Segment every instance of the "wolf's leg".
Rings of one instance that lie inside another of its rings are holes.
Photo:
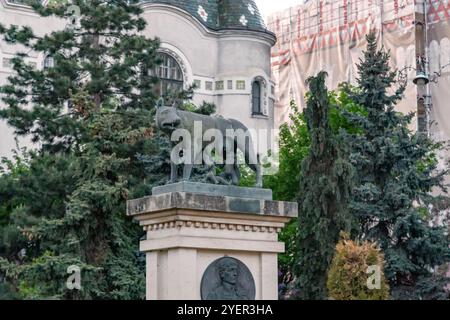
[[[245,161],[248,166],[252,170],[255,172],[256,176],[256,180],[255,187],[258,188],[262,188],[262,170],[260,162],[260,158],[259,154],[256,153],[254,148],[253,147],[253,142],[250,140],[248,145],[238,145],[238,148],[244,153]]]
[[[258,160],[258,163],[256,164],[248,164],[248,165],[256,174],[256,180],[255,187],[258,188],[262,188],[262,172],[261,165]],[[259,161],[259,157],[258,155],[258,159]]]
[[[178,176],[178,166],[172,162],[171,163],[171,177],[169,182],[167,183],[173,183],[177,182]]]
[[[234,164],[231,169],[231,173],[232,181],[233,185],[239,185],[240,177],[240,173],[238,164]],[[237,162],[237,160],[235,161]]]
[[[258,157],[258,164],[256,166],[256,182],[255,187],[260,188],[264,187],[263,186],[262,175],[262,167],[260,163],[259,162],[259,154]]]
[[[239,169],[237,165],[233,164],[226,164],[224,167],[224,171],[221,176],[228,179],[231,178],[231,182],[227,184],[238,185],[239,185]]]
[[[183,179],[184,181],[188,181],[190,180],[194,164],[185,164],[183,170]]]

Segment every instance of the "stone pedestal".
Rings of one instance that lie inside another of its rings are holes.
[[[240,265],[239,270],[235,276],[241,289],[239,294],[247,299],[268,300],[278,299],[278,283],[277,254],[284,252],[284,243],[278,242],[278,234],[290,219],[297,216],[297,203],[272,201],[272,190],[212,185],[188,182],[183,182],[153,189],[153,195],[145,198],[127,201],[127,214],[137,219],[147,232],[147,240],[141,242],[140,250],[146,253],[147,272],[146,277],[146,294],[148,300],[198,300],[215,295],[205,292],[219,286],[222,275],[216,265],[219,258],[230,257]],[[203,277],[209,266],[208,276]],[[253,277],[254,285],[249,282]]]

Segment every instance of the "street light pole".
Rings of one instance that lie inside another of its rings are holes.
[[[430,134],[430,113],[432,105],[431,95],[429,85],[430,80],[429,75],[428,47],[427,34],[427,23],[426,19],[427,7],[427,0],[422,0],[422,6],[417,6],[415,10],[415,24],[416,46],[416,75],[413,82],[417,87],[417,127],[418,131],[427,135],[428,137]]]

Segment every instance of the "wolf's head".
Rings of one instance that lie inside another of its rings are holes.
[[[156,119],[157,125],[162,131],[170,133],[178,128],[181,124],[181,119],[177,112],[177,108],[173,106],[172,107],[164,106],[164,102],[161,98],[158,103],[156,107],[157,110],[156,115]]]

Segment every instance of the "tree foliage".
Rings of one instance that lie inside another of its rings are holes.
[[[443,186],[443,176],[448,172],[438,172],[437,167],[437,153],[442,151],[442,144],[433,142],[425,136],[411,132],[410,127],[413,114],[405,115],[395,111],[395,104],[402,99],[404,90],[402,86],[395,88],[396,73],[391,71],[388,64],[389,54],[377,49],[375,35],[368,35],[369,46],[359,65],[360,75],[356,87],[343,83],[337,92],[328,92],[328,118],[329,128],[325,136],[337,138],[342,149],[348,148],[349,159],[355,172],[351,197],[341,198],[342,206],[349,205],[351,219],[358,222],[351,234],[358,239],[378,242],[386,257],[386,277],[389,281],[393,297],[403,299],[439,299],[448,297],[443,289],[447,282],[443,272],[431,272],[435,267],[448,261],[448,240],[445,227],[434,223],[442,208],[443,199],[449,199],[444,195],[434,197],[432,191]],[[276,176],[266,178],[265,185],[271,187],[280,200],[292,200],[293,195],[304,196],[305,192],[311,192],[319,182],[304,186],[305,166],[299,167],[310,147],[310,132],[305,133],[304,115],[297,111],[293,115],[292,125],[284,125],[281,133],[280,171]],[[288,242],[286,255],[281,255],[280,264],[282,270],[289,271],[312,242],[303,235],[299,235],[300,242],[293,242],[297,232],[309,231],[311,235],[319,235],[318,222],[304,227],[300,222],[298,231],[291,223],[282,233],[283,240]],[[322,199],[315,204],[308,204],[300,213],[301,218],[307,209],[317,211]],[[305,269],[311,261],[322,261],[318,256],[305,258]],[[304,283],[319,283],[316,279],[304,277]],[[308,100],[319,96],[311,91],[307,95]],[[327,271],[324,267],[315,274],[323,276]],[[307,242],[304,248],[298,247],[303,242]],[[311,174],[318,180],[319,173]],[[321,196],[317,190],[317,199]],[[317,271],[320,265],[315,263]]]
[[[285,201],[296,201],[299,193],[300,179],[302,168],[302,163],[310,151],[311,143],[308,129],[303,112],[298,107],[294,101],[291,101],[290,107],[291,109],[290,122],[281,125],[279,139],[279,169],[276,174],[264,177],[264,186],[273,190],[274,199]],[[359,133],[361,129],[349,122],[346,115],[349,113],[354,113],[363,116],[367,114],[363,107],[358,105],[349,98],[349,93],[356,89],[346,84],[342,84],[336,91],[328,91],[329,111],[328,115],[331,132],[335,135],[339,135],[342,130],[351,133]],[[295,281],[295,277],[292,269],[298,256],[297,239],[298,222],[295,218],[282,231],[279,237],[286,244],[286,249],[285,253],[279,255],[279,263],[280,275],[279,279],[280,287],[280,295],[284,298],[289,298],[294,297],[297,291],[293,285]],[[307,98],[311,97],[311,93],[307,93]]]
[[[359,243],[350,240],[345,234],[336,246],[336,251],[328,273],[327,287],[330,299],[339,300],[386,300],[389,296],[389,287],[384,275],[384,255],[376,244],[366,241]],[[373,282],[368,276],[374,276]],[[377,274],[378,270],[381,273]]]
[[[1,247],[0,269],[9,286],[20,298],[47,298],[138,299],[144,296],[144,268],[138,253],[138,242],[142,232],[138,226],[125,217],[125,203],[128,198],[149,194],[154,180],[147,172],[137,154],[156,154],[161,141],[155,138],[153,125],[154,105],[153,85],[157,80],[146,71],[159,63],[156,50],[160,42],[141,36],[146,24],[137,0],[126,1],[74,0],[73,4],[81,9],[76,25],[39,37],[28,27],[0,26],[0,32],[8,43],[20,45],[25,49],[12,60],[15,72],[0,89],[7,108],[0,110],[0,118],[5,119],[18,135],[28,135],[40,148],[26,154],[26,165],[10,168],[0,178],[1,210],[8,210]],[[44,7],[34,3],[34,9],[43,16],[69,17],[68,3],[62,2],[57,5]],[[82,271],[82,291],[70,290],[66,287],[67,269],[71,265],[78,265]],[[44,69],[36,68],[25,61],[30,50],[51,57],[53,64]]]
[[[295,101],[291,100],[290,107],[289,123],[285,123],[280,126],[279,143],[279,170],[273,175],[265,177],[264,186],[273,190],[275,199],[285,201],[293,201],[297,198],[301,172],[302,162],[309,153],[311,144],[308,128],[303,111],[299,109]],[[334,135],[339,135],[342,130],[349,133],[359,133],[362,129],[358,126],[350,122],[347,118],[347,114],[354,114],[365,117],[367,113],[364,107],[355,103],[349,96],[355,89],[355,88],[343,82],[336,91],[328,91],[329,110],[328,115],[329,124],[331,131]],[[307,99],[311,98],[311,94],[309,91],[306,95]]]
[[[405,87],[401,85],[396,88],[396,73],[389,68],[389,53],[377,49],[376,37],[373,33],[367,36],[368,46],[358,66],[359,74],[357,89],[350,96],[356,103],[365,106],[368,116],[362,117],[354,114],[349,117],[349,121],[363,128],[362,134],[349,134],[346,141],[352,148],[352,162],[356,169],[358,180],[353,191],[351,202],[352,214],[359,219],[360,227],[356,235],[360,239],[366,239],[377,242],[381,246],[386,258],[386,274],[395,297],[434,298],[422,292],[421,284],[425,278],[429,284],[433,282],[432,268],[449,261],[449,243],[443,226],[433,224],[434,215],[428,208],[436,199],[432,194],[434,188],[444,188],[443,177],[447,172],[440,172],[437,168],[436,154],[441,146],[419,133],[414,133],[409,129],[414,114],[403,115],[395,110],[396,104],[402,99]],[[436,282],[437,288],[442,292],[443,288],[441,284]]]
[[[349,214],[348,205],[353,177],[352,167],[347,158],[347,151],[339,144],[338,137],[333,134],[329,121],[330,100],[325,84],[326,73],[320,72],[317,77],[313,77],[308,80],[310,92],[304,114],[311,142],[311,147],[308,155],[302,163],[299,197],[298,240],[297,246],[298,250],[297,262],[294,270],[297,276],[297,285],[300,299],[325,299],[327,295],[326,285],[328,268],[333,257],[335,246],[339,239],[339,234],[341,230],[351,231],[352,220]]]

